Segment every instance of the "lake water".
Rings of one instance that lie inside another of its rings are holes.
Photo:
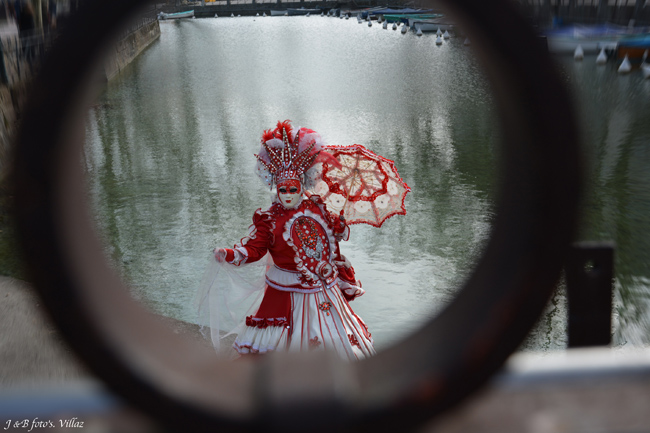
[[[328,144],[346,145],[359,143],[392,160],[412,190],[406,199],[407,216],[395,216],[378,229],[365,225],[353,225],[350,241],[342,244],[342,252],[351,260],[367,293],[351,305],[367,323],[379,348],[388,346],[443,308],[452,298],[472,268],[488,238],[494,213],[496,151],[499,136],[492,94],[471,47],[463,46],[463,38],[453,38],[436,47],[432,35],[417,36],[350,20],[316,17],[240,17],[161,22],[161,37],[108,86],[88,115],[85,159],[96,218],[107,245],[107,253],[132,287],[133,295],[156,312],[193,323],[197,318],[191,301],[213,247],[229,247],[246,234],[254,210],[270,204],[269,193],[253,172],[262,131],[285,119],[318,131]],[[575,92],[586,124],[590,193],[585,203],[586,216],[581,239],[617,241],[615,344],[648,344],[650,323],[650,247],[650,187],[646,168],[650,165],[650,80],[643,81],[639,75],[617,76],[614,64],[597,68],[593,58],[580,63],[566,58],[558,59],[566,80]],[[524,348],[542,350],[566,347],[565,295],[560,288]]]

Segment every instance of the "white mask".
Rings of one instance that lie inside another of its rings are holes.
[[[302,200],[302,187],[300,181],[295,179],[291,179],[280,182],[277,186],[277,196],[280,202],[285,208],[290,209],[294,208],[300,204]]]

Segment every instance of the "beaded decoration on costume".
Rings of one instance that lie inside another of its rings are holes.
[[[339,274],[332,260],[336,255],[337,243],[333,232],[327,222],[318,212],[314,212],[306,208],[302,208],[291,217],[285,224],[283,238],[296,254],[294,258],[296,268],[302,275],[301,280],[306,284],[322,283],[331,284]]]
[[[296,233],[302,244],[302,247],[307,257],[320,261],[321,260],[324,247],[313,219],[302,216],[295,221]]]
[[[318,307],[320,310],[325,312],[328,316],[330,315],[329,311],[332,307],[332,306],[331,302],[329,302],[325,301],[318,305]]]

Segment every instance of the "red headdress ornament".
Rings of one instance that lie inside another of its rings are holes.
[[[294,135],[289,119],[278,123],[276,128],[264,131],[262,138],[262,147],[256,157],[259,162],[258,169],[259,174],[269,185],[289,179],[300,179],[303,174],[311,168],[319,154],[321,146],[320,138],[315,131],[305,128],[300,128]]]

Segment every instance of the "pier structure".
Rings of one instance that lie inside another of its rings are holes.
[[[516,0],[520,7],[521,12],[535,25],[543,27],[558,26],[565,24],[600,24],[607,23],[630,26],[650,26],[650,9],[644,0]]]
[[[359,9],[363,8],[350,3],[344,3],[334,0],[308,1],[303,0],[287,2],[288,1],[278,1],[250,0],[246,1],[238,0],[222,0],[224,1],[204,2],[192,2],[184,4],[169,3],[161,7],[161,10],[166,13],[175,13],[194,9],[195,17],[200,18],[214,17],[215,15],[222,16],[230,16],[231,14],[245,16],[253,16],[265,13],[269,15],[271,10],[303,9],[320,9],[326,12],[332,9],[340,8],[345,9]]]
[[[630,26],[650,26],[650,8],[644,0],[511,0],[518,4],[521,12],[533,25],[541,27],[559,26],[572,23],[589,24],[609,23]],[[311,1],[305,0],[292,1],[272,0],[223,0],[190,2],[174,0],[156,6],[165,13],[172,13],[194,9],[196,18],[206,17],[238,15],[246,16],[267,13],[271,10],[281,10],[289,8],[322,9],[326,11],[330,9],[361,9],[365,7],[385,6],[396,7],[402,6],[415,7],[426,7],[421,1],[411,2],[400,1],[391,3],[373,0],[363,3],[343,2],[332,0]]]

